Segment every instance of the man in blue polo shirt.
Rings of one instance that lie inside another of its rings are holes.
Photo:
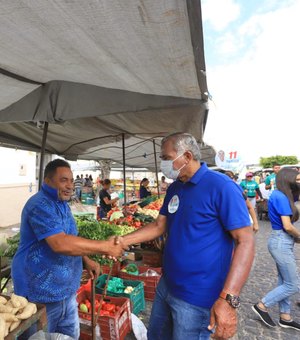
[[[149,224],[137,231],[124,237],[124,244],[128,245],[153,239],[167,232],[168,236],[164,250],[163,275],[158,286],[150,320],[148,340],[179,340],[185,339],[193,340],[207,340],[214,331],[216,339],[227,339],[235,334],[237,325],[237,315],[236,310],[239,306],[239,294],[249,274],[254,256],[254,238],[245,201],[239,186],[226,176],[208,169],[205,163],[200,163],[200,152],[195,138],[188,133],[176,133],[164,138],[161,147],[161,169],[165,176],[176,181],[168,188],[160,214],[156,221]]]
[[[59,333],[70,336],[75,339],[79,339],[79,323],[76,299],[76,292],[79,287],[82,270],[82,261],[91,275],[99,276],[100,270],[99,264],[89,259],[86,255],[95,254],[108,254],[114,256],[120,256],[123,250],[121,245],[114,245],[114,239],[107,241],[95,241],[78,237],[75,221],[67,204],[73,192],[73,176],[69,165],[65,160],[57,159],[47,164],[45,169],[44,180],[41,190],[29,199],[22,212],[20,244],[12,264],[12,275],[15,293],[25,297],[33,302],[46,304],[48,331],[52,333]],[[30,334],[25,334],[23,338],[28,339]]]

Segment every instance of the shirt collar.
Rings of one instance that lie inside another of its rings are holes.
[[[49,186],[45,183],[43,183],[42,186],[42,191],[44,192],[54,200],[56,201],[60,201],[59,197],[58,196],[58,190],[54,188]]]
[[[207,164],[205,162],[201,162],[201,166],[192,177],[188,182],[192,183],[193,184],[198,184],[198,183],[201,179],[203,176],[208,170]]]

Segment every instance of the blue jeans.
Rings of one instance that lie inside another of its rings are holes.
[[[75,188],[75,193],[78,199],[80,199],[81,195],[81,188]]]
[[[268,247],[269,251],[276,263],[278,274],[278,286],[267,294],[262,300],[263,304],[267,307],[272,306],[277,303],[279,304],[280,313],[290,314],[290,302],[289,297],[298,292],[299,292],[299,280],[295,256],[293,251],[294,243],[294,238],[282,230],[273,230],[268,242]]]
[[[158,285],[155,298],[152,309],[148,331],[148,340],[181,340],[185,339],[192,340],[209,340],[212,332],[207,329],[209,325],[210,315],[210,310],[192,305],[174,297],[168,291],[164,278],[162,277]]]
[[[80,333],[79,324],[79,319],[77,307],[76,295],[70,296],[70,298],[57,302],[45,304],[46,306],[47,317],[48,325],[48,333],[59,333],[70,336],[75,339],[79,339],[79,331]]]

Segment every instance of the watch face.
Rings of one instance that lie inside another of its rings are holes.
[[[232,295],[228,294],[226,299],[230,304],[233,308],[239,308],[241,303],[240,302],[240,298],[237,296]]]

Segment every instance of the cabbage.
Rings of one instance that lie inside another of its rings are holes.
[[[119,219],[125,216],[123,214],[121,211],[115,211],[115,213],[114,211],[110,217],[110,221],[118,220]]]

